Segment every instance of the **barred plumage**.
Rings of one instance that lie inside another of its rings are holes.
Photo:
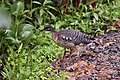
[[[65,51],[64,52],[63,60],[64,59],[66,52],[66,48],[69,48],[71,50],[70,53],[71,55],[73,53],[73,49],[77,47],[75,46],[81,44],[79,43],[87,44],[93,41],[94,39],[94,38],[88,35],[81,32],[80,32],[73,30],[63,30],[56,32],[58,31],[54,31],[56,30],[51,26],[45,26],[45,28],[41,31],[45,30],[46,31],[51,31],[52,33],[52,38],[55,43],[62,47],[64,47]]]
[[[94,38],[92,38],[92,37],[85,34],[74,30],[61,30],[61,31],[57,32],[57,37],[59,38],[57,39],[57,44],[63,47],[65,46],[66,47],[67,46],[67,48],[70,48],[80,44],[80,43],[87,44],[94,40]],[[74,44],[70,46],[69,44]],[[53,38],[54,41],[54,38]],[[54,35],[54,34],[53,34]],[[55,41],[56,42],[56,41]],[[61,43],[62,43],[62,44]],[[68,45],[68,46],[67,45]]]

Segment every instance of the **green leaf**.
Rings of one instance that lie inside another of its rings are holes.
[[[36,11],[37,9],[38,11],[38,8],[34,8],[28,13],[30,14],[34,14],[32,13]]]
[[[57,9],[53,7],[48,5],[47,7],[56,11],[59,11]]]
[[[48,4],[52,2],[49,0],[44,0],[43,6],[46,6],[44,5]]]
[[[41,24],[42,24],[43,21],[43,17],[37,17],[38,23]]]
[[[20,53],[22,49],[23,45],[22,42],[18,49],[18,53]]]
[[[54,21],[56,21],[56,17],[49,11],[46,12],[49,13]]]
[[[22,34],[23,40],[24,45],[27,45],[30,41],[31,37],[32,39],[33,33],[32,31],[26,31]]]
[[[29,24],[24,24],[23,27],[23,31],[29,31],[30,29],[30,32],[33,28],[33,25]]]
[[[25,31],[22,35],[22,37],[27,37],[32,33],[29,31]]]
[[[85,4],[88,5],[93,4],[91,3],[98,1],[96,0],[91,0]]]
[[[97,13],[93,13],[93,15],[98,22],[98,14]]]
[[[111,30],[118,30],[114,27],[111,27]]]
[[[42,17],[45,13],[43,9],[40,9],[40,17]]]
[[[20,2],[18,2],[16,7],[17,7],[15,12],[12,13],[14,14],[18,14],[24,11],[24,3],[19,1]]]
[[[32,1],[32,3],[42,5],[40,2],[36,1]]]
[[[30,10],[26,10],[22,12],[21,15],[28,13]]]
[[[8,11],[5,7],[1,7],[0,10],[0,23],[2,29],[4,27],[5,30],[5,26],[7,28],[9,28],[11,24],[11,16]]]
[[[17,43],[16,39],[15,39],[12,37],[7,37],[5,38],[12,41],[12,43]]]

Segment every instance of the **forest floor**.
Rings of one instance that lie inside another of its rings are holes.
[[[69,61],[69,56],[68,54],[62,63],[61,60],[62,59],[57,60],[56,62],[52,63],[52,66],[53,68],[58,70],[58,74],[61,72],[59,71],[64,71],[69,73],[70,77],[68,80],[120,80],[120,32],[118,31],[115,31],[111,32],[102,36],[101,36],[91,43],[87,45],[79,47],[78,49],[79,51],[79,55],[74,54]]]

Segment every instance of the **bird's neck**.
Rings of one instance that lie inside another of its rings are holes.
[[[57,31],[54,29],[50,31],[53,33],[55,33]]]
[[[56,42],[58,38],[58,34],[55,30],[53,33],[52,31],[52,38],[54,42]]]

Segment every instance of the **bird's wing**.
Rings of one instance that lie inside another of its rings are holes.
[[[81,32],[80,32],[73,30],[61,30],[59,33],[59,38],[65,41],[66,42],[73,43],[75,45],[79,45],[80,43],[87,44],[94,40],[91,36],[88,35]]]
[[[71,32],[73,31],[67,30],[62,30],[58,32],[58,45],[69,48],[76,46],[75,45],[73,42],[72,33]]]

